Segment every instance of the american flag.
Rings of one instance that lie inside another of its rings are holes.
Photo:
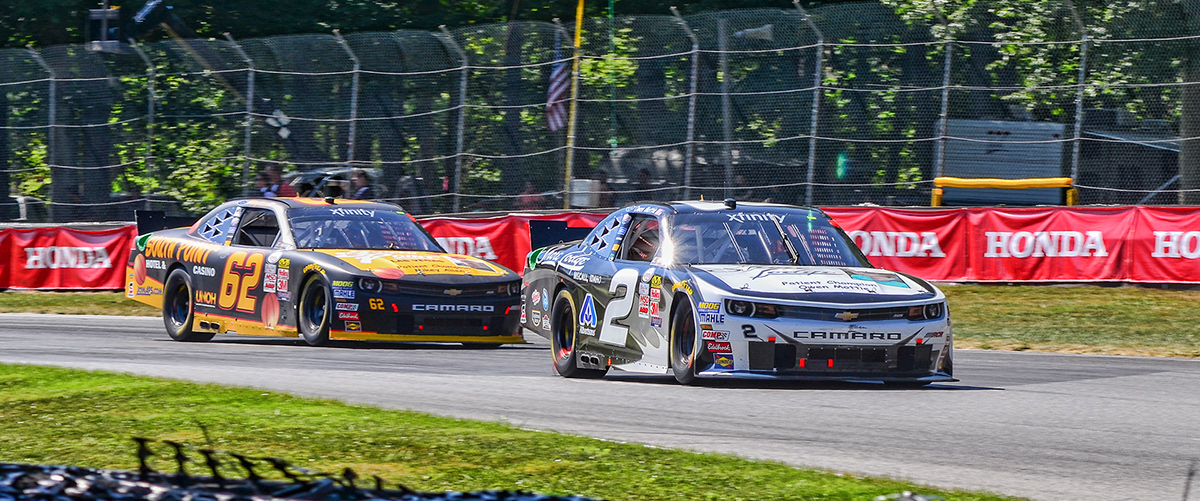
[[[556,40],[554,58],[557,62],[553,64],[550,76],[547,97],[546,113],[548,126],[551,131],[557,131],[565,125],[567,120],[567,107],[566,96],[570,83],[570,70],[568,65],[570,61],[562,60],[561,33],[556,31]]]

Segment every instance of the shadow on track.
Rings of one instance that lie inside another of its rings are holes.
[[[908,387],[896,385],[889,385],[879,382],[819,381],[754,379],[701,379],[691,387],[711,389],[756,389],[779,390],[844,390],[867,391],[941,391],[984,390],[1003,391],[1005,388],[936,383],[921,387]],[[614,382],[679,386],[678,382],[671,376],[664,376],[615,373],[611,373],[603,379]]]

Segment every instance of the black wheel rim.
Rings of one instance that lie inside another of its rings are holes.
[[[181,283],[177,285],[173,294],[169,310],[170,312],[170,319],[175,326],[182,326],[186,323],[189,316],[191,308],[190,301],[190,292],[186,284]]]
[[[561,360],[570,356],[574,347],[572,315],[571,309],[567,307],[561,307],[555,317],[554,326],[554,336],[558,346],[558,350],[555,354],[556,360]]]
[[[676,332],[677,342],[680,350],[679,357],[679,361],[682,366],[690,366],[692,359],[692,355],[695,350],[695,339],[694,320],[689,310],[686,315],[679,319]]]
[[[306,323],[307,330],[314,333],[319,330],[324,323],[326,313],[327,301],[324,289],[319,283],[314,282],[306,292],[304,300],[304,313],[303,318]]]

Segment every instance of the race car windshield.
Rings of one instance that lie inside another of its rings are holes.
[[[289,209],[289,217],[297,248],[308,249],[351,249],[441,251],[437,244],[408,216],[394,211],[338,207]]]
[[[805,211],[780,211],[776,212],[722,212],[680,215],[675,217],[671,232],[673,261],[679,264],[741,264],[867,267],[871,266],[852,243],[822,213]]]

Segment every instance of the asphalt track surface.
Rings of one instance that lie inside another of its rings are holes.
[[[974,351],[956,351],[956,375],[962,381],[913,390],[860,383],[721,382],[700,387],[679,387],[671,377],[612,375],[603,380],[566,380],[553,375],[547,341],[529,334],[530,344],[483,350],[432,344],[342,343],[316,349],[292,339],[224,335],[204,344],[170,342],[159,319],[48,315],[0,314],[0,362],[75,367],[252,387],[471,419],[506,422],[519,427],[779,461],[796,465],[912,480],[931,485],[983,490],[1038,499],[1182,499],[1188,464],[1200,457],[1200,360]],[[1200,499],[1200,479],[1195,479],[1191,498]]]

